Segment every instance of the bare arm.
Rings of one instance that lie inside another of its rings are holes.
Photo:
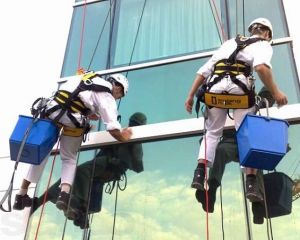
[[[186,101],[185,103],[185,107],[187,111],[191,114],[192,113],[192,109],[194,102],[194,96],[198,88],[203,82],[205,79],[203,75],[197,74],[197,75],[191,88]]]
[[[280,107],[288,103],[288,101],[284,93],[280,91],[277,87],[273,78],[273,75],[269,67],[264,64],[261,64],[257,66],[256,65],[255,70],[259,77],[265,86],[270,92],[274,98],[278,106],[279,107]]]
[[[111,135],[113,137],[117,140],[122,142],[126,142],[130,139],[132,135],[132,131],[131,128],[127,127],[121,130],[116,129],[112,130],[108,130],[108,131]]]

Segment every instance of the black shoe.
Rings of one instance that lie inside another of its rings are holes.
[[[76,211],[78,215],[78,217],[73,221],[74,225],[80,227],[80,229],[85,229],[89,228],[89,219],[87,215],[87,213],[83,213],[82,211],[78,210],[76,210]]]
[[[194,172],[194,176],[193,181],[191,185],[191,187],[199,190],[204,190],[204,182],[205,178],[204,178],[205,173],[204,169],[200,168],[196,168]]]
[[[256,224],[263,224],[264,222],[264,216],[265,208],[263,204],[264,203],[256,202],[252,202],[252,207],[253,219],[253,223]]]
[[[257,184],[257,180],[254,178],[246,178],[246,198],[248,198],[250,202],[261,202],[263,201],[263,197],[259,189]]]
[[[215,191],[209,191],[208,189],[208,208],[207,210],[206,201],[206,191],[204,190],[196,190],[195,195],[197,200],[202,204],[202,208],[205,212],[212,213],[214,212],[214,205],[216,200],[216,196]]]
[[[257,215],[253,215],[253,223],[256,224],[263,224],[264,222],[264,217]]]
[[[31,207],[32,203],[32,198],[31,198],[26,194],[22,196],[23,195],[20,195],[16,194],[15,199],[15,201],[13,205],[13,209],[16,210],[22,210],[26,207]]]
[[[60,210],[62,210],[64,211],[64,215],[70,220],[73,220],[77,218],[78,216],[77,212],[70,206],[69,207],[70,198],[70,194],[67,193],[63,191],[59,193],[58,199],[56,203],[56,207]]]
[[[209,213],[213,213],[214,211],[214,206],[216,199],[216,189],[209,189],[208,192],[208,211]]]

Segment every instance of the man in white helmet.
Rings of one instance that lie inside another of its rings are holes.
[[[272,95],[278,107],[285,105],[288,101],[285,95],[277,87],[274,81],[271,69],[271,60],[273,52],[272,48],[269,42],[273,36],[273,29],[271,23],[266,18],[258,18],[250,23],[248,30],[250,34],[249,38],[239,36],[235,39],[231,39],[223,43],[222,45],[213,55],[198,71],[185,103],[186,110],[191,114],[194,101],[194,97],[197,90],[200,86],[204,86],[204,92],[217,97],[228,95],[235,98],[246,95],[248,100],[246,106],[233,108],[230,101],[221,101],[219,105],[215,106],[204,98],[203,100],[208,107],[206,112],[208,117],[205,122],[206,128],[205,140],[201,144],[198,159],[198,164],[195,170],[191,187],[196,189],[203,190],[206,171],[206,167],[212,167],[215,157],[215,153],[219,138],[221,137],[227,116],[228,109],[233,109],[233,114],[236,131],[247,113],[253,113],[255,101],[254,90],[254,79],[252,75],[252,70],[256,71],[262,82]],[[256,177],[257,169],[246,168],[246,197],[252,202],[256,202],[264,200],[257,186]]]
[[[62,162],[61,181],[60,187],[61,189],[56,205],[61,210],[67,211],[70,194],[70,190],[73,183],[76,166],[77,154],[83,140],[84,134],[90,129],[88,124],[89,120],[101,120],[105,125],[108,132],[117,140],[122,142],[126,142],[131,138],[132,132],[130,127],[122,128],[117,118],[118,114],[116,99],[120,99],[127,94],[129,86],[128,80],[122,74],[113,74],[106,80],[102,78],[97,74],[93,72],[88,72],[83,75],[79,75],[69,79],[66,83],[62,85],[53,98],[46,106],[44,114],[46,118],[50,119],[60,127],[64,127],[60,140],[60,154]],[[38,182],[48,159],[47,157],[40,165],[30,165],[27,173],[24,178],[19,192],[16,196],[13,209],[20,210],[29,205],[30,207],[30,197],[27,195],[29,184]],[[88,130],[85,131],[86,125],[88,125]]]

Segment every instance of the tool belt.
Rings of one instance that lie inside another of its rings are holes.
[[[64,128],[62,134],[62,135],[74,137],[78,137],[82,136],[85,132],[84,128],[80,128],[65,126],[62,124],[58,122],[59,123],[55,123],[56,127],[57,125],[59,132],[63,126]]]
[[[249,93],[242,95],[237,95],[225,93],[216,94],[216,93],[205,92],[204,95],[204,101],[207,106],[228,109],[247,109],[251,107],[255,104],[255,95],[251,90]]]
[[[85,134],[87,134],[90,130],[91,128],[89,124],[85,124],[86,127],[74,127],[66,126],[59,122],[51,122],[58,127],[58,131],[60,132],[62,128],[64,128],[62,134],[62,135],[74,137],[80,137]],[[45,119],[46,119],[53,120],[46,116]]]

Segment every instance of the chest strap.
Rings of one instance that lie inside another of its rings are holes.
[[[92,79],[100,76],[93,72],[89,72],[81,78],[80,82],[76,89],[72,92],[61,90],[56,92],[54,100],[59,104],[52,108],[47,110],[48,115],[60,109],[61,109],[60,113],[53,119],[54,124],[55,123],[59,122],[60,118],[66,113],[74,125],[79,128],[81,125],[71,113],[79,113],[85,116],[89,113],[89,110],[84,104],[78,96],[79,92],[85,91],[106,92],[111,93],[111,91],[108,87],[96,84],[94,84]]]

